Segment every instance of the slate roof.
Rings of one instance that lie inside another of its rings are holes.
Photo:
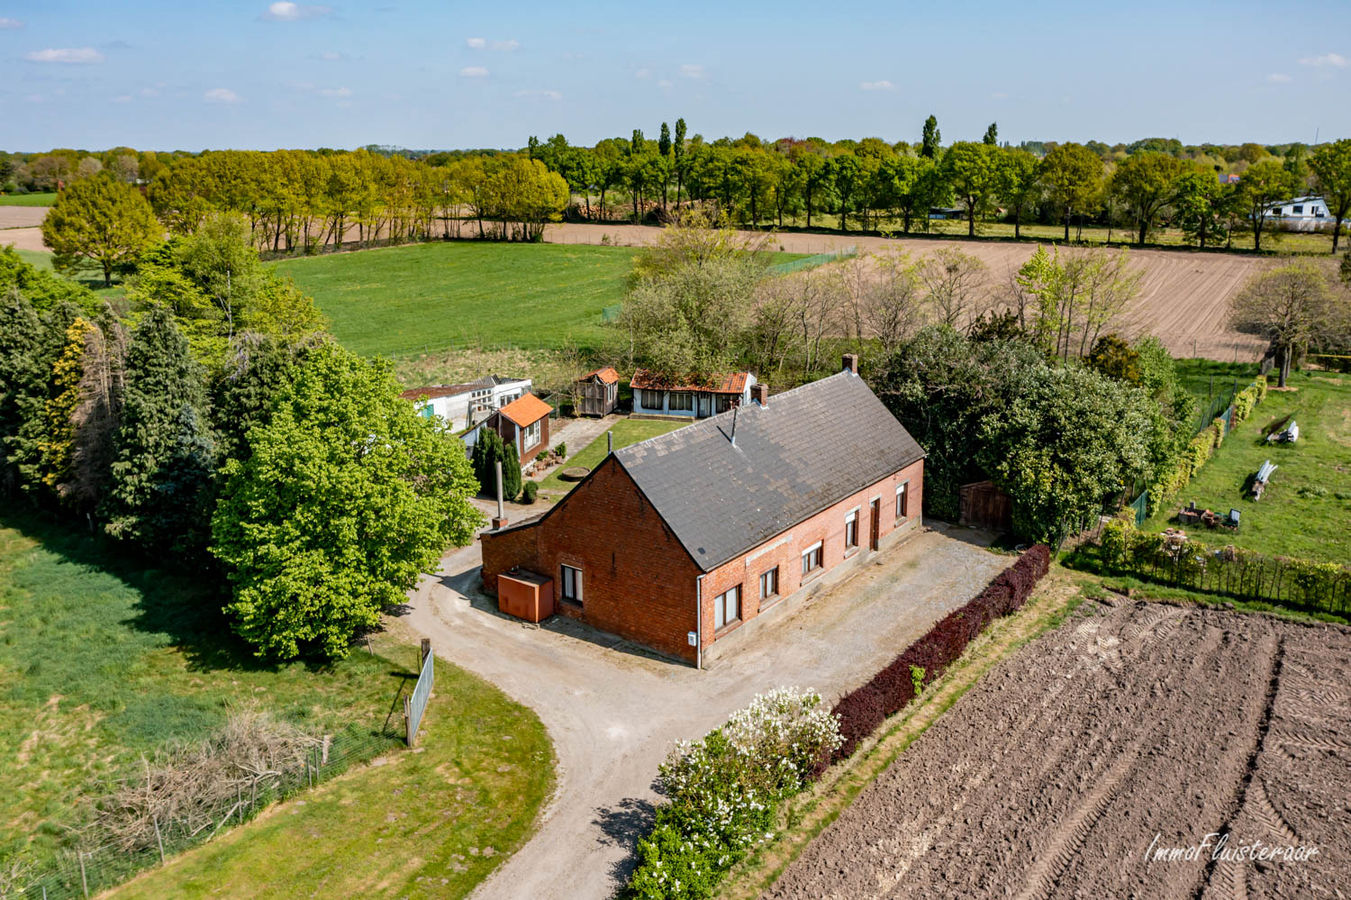
[[[735,448],[729,439],[734,417],[732,411],[622,449],[614,454],[700,567],[707,572],[847,497],[918,460],[926,454],[858,375],[846,371],[771,397],[766,407],[751,403],[737,412]]]
[[[552,408],[542,400],[533,394],[526,394],[499,409],[499,413],[520,427],[526,427],[547,416],[552,412]]]
[[[744,392],[749,372],[713,374],[707,381],[699,382],[691,378],[683,379],[672,379],[659,377],[644,369],[636,369],[631,381],[631,388],[638,389],[740,394]]]

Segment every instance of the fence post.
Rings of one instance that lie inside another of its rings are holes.
[[[160,857],[162,866],[166,864],[161,832],[157,820],[157,816],[152,816],[157,842]]]
[[[89,894],[83,851],[78,851],[78,858],[80,870],[84,897],[88,900]]]
[[[404,697],[404,717],[406,744],[411,748],[414,743],[414,735],[412,732],[411,703],[409,697]]]
[[[430,639],[425,637],[421,639],[420,646],[419,671],[420,676],[421,670],[431,652],[431,643]]]

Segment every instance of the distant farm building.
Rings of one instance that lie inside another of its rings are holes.
[[[491,375],[472,382],[450,385],[437,385],[415,388],[402,392],[401,397],[414,403],[420,415],[427,417],[438,416],[453,430],[460,431],[481,421],[490,414],[532,391],[531,379],[514,379]]]
[[[735,647],[767,621],[777,618],[921,524],[924,452],[857,374],[857,358],[850,355],[840,373],[770,398],[766,386],[756,385],[755,400],[711,418],[612,452],[574,489],[540,517],[481,534],[484,585],[504,609],[533,620],[559,613],[697,665]]]
[[[663,378],[643,369],[637,369],[630,382],[634,393],[633,411],[635,415],[652,415],[705,418],[719,414],[749,402],[752,388],[756,383],[756,377],[749,372],[717,374],[706,380]]]
[[[613,367],[606,366],[592,371],[578,378],[575,383],[576,403],[576,410],[577,415],[604,416],[612,412],[618,403],[619,375]]]
[[[1335,219],[1329,212],[1325,200],[1320,196],[1309,195],[1294,198],[1274,204],[1267,209],[1274,225],[1283,230],[1304,232],[1331,231],[1335,223]]]

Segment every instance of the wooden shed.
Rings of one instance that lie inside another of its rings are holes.
[[[575,380],[577,403],[575,411],[577,415],[605,416],[614,410],[618,402],[619,375],[613,367],[606,366],[588,373]]]
[[[533,572],[520,569],[514,569],[498,576],[497,583],[499,610],[504,613],[536,624],[553,614],[553,583],[551,579]]]
[[[994,485],[990,480],[960,486],[959,524],[997,531],[1009,531],[1012,523],[1012,498]]]

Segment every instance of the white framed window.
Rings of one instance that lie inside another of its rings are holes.
[[[714,598],[714,625],[715,631],[721,630],[728,625],[740,619],[740,586],[735,586]]]
[[[728,394],[717,394],[715,397],[715,412],[720,413],[728,411],[733,407],[735,399],[734,395]]]
[[[693,411],[693,407],[694,395],[689,392],[672,392],[668,395],[669,405],[669,409],[673,411]]]
[[[663,406],[663,392],[659,391],[644,389],[640,391],[640,398],[641,404],[645,409],[654,410],[660,410]]]
[[[581,605],[583,603],[582,570],[568,565],[561,565],[561,593],[562,599]]]
[[[855,508],[845,516],[845,546],[846,550],[852,549],[858,547],[858,529],[859,509]]]
[[[802,574],[804,577],[816,570],[821,568],[823,564],[823,543],[819,541],[801,553]]]
[[[900,484],[896,489],[895,512],[895,516],[898,520],[908,516],[908,482]]]
[[[539,444],[541,439],[541,426],[540,421],[536,421],[524,430],[522,446],[523,450],[530,450]]]
[[[777,596],[778,592],[778,586],[779,570],[777,566],[761,574],[759,579],[760,589],[760,599],[763,600]]]

